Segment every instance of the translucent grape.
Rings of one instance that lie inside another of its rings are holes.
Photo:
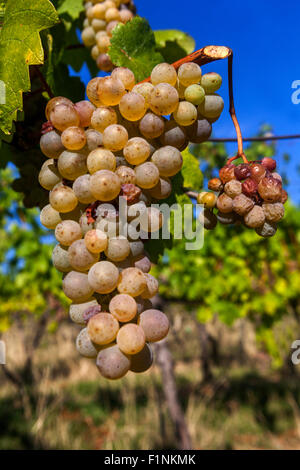
[[[117,287],[119,276],[119,272],[116,266],[112,263],[108,261],[101,261],[92,266],[88,274],[88,279],[90,284],[94,290],[98,293],[103,294],[107,294],[113,291]]]
[[[160,176],[165,177],[170,177],[175,175],[181,170],[183,162],[182,156],[180,152],[177,148],[170,146],[165,146],[156,151],[151,157],[151,161],[155,164],[158,169]]]
[[[144,291],[142,292],[141,297],[146,299],[150,299],[155,296],[158,292],[158,289],[159,287],[157,279],[153,276],[147,273],[143,275],[145,275],[147,283],[147,285]]]
[[[147,108],[146,103],[144,97],[140,94],[132,92],[127,92],[121,99],[119,105],[119,109],[121,114],[126,120],[131,121],[137,121],[141,119],[145,114]]]
[[[128,141],[128,133],[124,126],[118,125],[109,125],[105,130],[103,134],[103,143],[104,147],[113,152],[117,152],[123,149],[127,143]]]
[[[181,65],[178,70],[178,78],[180,82],[183,86],[187,87],[193,84],[197,84],[200,82],[202,73],[201,68],[196,63],[190,62],[191,63],[186,63]]]
[[[86,247],[85,240],[81,239],[72,243],[68,250],[69,257],[69,261],[73,269],[79,271],[84,272],[88,270],[94,264],[99,260],[99,254],[91,253]]]
[[[211,95],[206,95],[204,101],[199,105],[198,110],[201,114],[203,116],[206,118],[218,118],[221,114],[224,108],[224,103],[223,99],[219,95],[215,94]]]
[[[212,132],[212,127],[210,123],[205,119],[197,119],[192,125],[185,128],[186,131],[190,141],[196,144],[202,143],[208,140]]]
[[[167,63],[161,63],[154,67],[151,74],[151,81],[153,85],[157,85],[161,83],[168,83],[174,87],[177,81],[177,74],[175,68],[171,65]]]
[[[106,149],[102,148],[98,148],[89,153],[87,160],[87,167],[90,174],[93,174],[100,170],[108,170],[114,172],[116,168],[116,159],[113,153]]]
[[[124,158],[125,156],[126,161],[132,165],[138,165],[142,163],[147,160],[150,155],[150,151],[151,151],[149,143],[145,139],[138,137],[133,137],[135,138],[129,139],[123,150]]]
[[[73,190],[67,186],[59,185],[54,187],[50,193],[49,198],[50,203],[53,208],[59,212],[64,213],[71,212],[77,205],[79,203]]]
[[[123,84],[126,90],[132,90],[132,89],[135,85],[135,77],[133,73],[130,69],[123,67],[118,67],[113,70],[111,75],[112,77],[120,80]]]
[[[87,171],[86,159],[88,159],[84,153],[65,151],[64,150],[58,159],[58,169],[61,175],[65,178],[73,181],[80,176],[85,174]]]
[[[160,137],[160,141],[163,146],[170,146],[175,147],[181,151],[185,149],[188,144],[188,140],[186,130],[178,125],[173,119],[165,123],[164,132]]]
[[[154,163],[149,162],[145,162],[135,167],[136,180],[136,184],[140,187],[144,189],[147,189],[152,188],[158,184],[159,180],[159,175],[160,175],[159,171],[157,167]]]
[[[109,311],[118,321],[123,323],[128,322],[135,318],[137,314],[137,305],[135,299],[130,296],[126,294],[118,294],[112,298],[109,304]]]
[[[187,101],[181,101],[176,109],[173,114],[173,117],[178,124],[182,126],[189,126],[193,124],[196,120],[197,118],[197,108],[191,103]]]
[[[41,211],[40,216],[40,220],[43,226],[44,226],[49,229],[55,229],[56,225],[61,222],[61,218],[59,212],[52,208],[51,204],[47,204]]]
[[[95,34],[94,30],[91,26],[87,26],[89,27],[84,28],[81,34],[81,38],[83,42],[86,47],[90,47],[94,45],[95,43]]]
[[[106,11],[105,15],[105,19],[108,23],[111,21],[120,21],[120,13],[118,9],[116,8],[110,8]]]
[[[211,73],[204,74],[201,79],[201,85],[205,91],[205,93],[210,94],[214,93],[221,87],[222,83],[222,78],[219,74],[214,72],[209,72]]]
[[[54,249],[52,253],[52,261],[54,266],[57,270],[61,272],[66,273],[72,270],[72,268],[69,261],[68,252],[68,248],[61,245],[62,244],[57,244]]]
[[[110,344],[116,337],[119,330],[119,324],[117,320],[110,313],[102,312],[92,317],[89,321],[87,328],[88,334],[90,338],[95,344],[99,345],[103,345]]]
[[[48,132],[41,137],[40,142],[40,147],[43,154],[49,158],[54,158],[54,159],[58,158],[60,154],[64,151],[64,147],[61,140],[61,136],[54,130],[49,132]]]
[[[56,165],[55,166],[55,162],[53,159],[49,159],[44,162],[41,168],[38,179],[40,184],[44,189],[49,190],[53,189],[55,185],[59,183],[61,180],[61,176]]]
[[[194,105],[198,105],[202,103],[205,98],[205,92],[201,85],[195,84],[194,84],[187,87],[184,92],[184,97],[186,101],[191,103]]]
[[[93,293],[93,289],[89,283],[87,274],[74,271],[70,271],[72,272],[67,273],[63,280],[63,290],[66,296],[73,301],[78,303],[86,301],[91,297]]]
[[[102,78],[98,86],[98,94],[99,98],[103,103],[104,105],[109,106],[114,106],[119,104],[123,95],[126,93],[125,88],[121,80],[109,77],[104,77],[106,78]]]
[[[90,308],[92,307],[96,307],[99,305],[97,301],[94,297],[93,297],[88,300],[88,301],[81,303],[73,303],[70,305],[69,312],[70,317],[73,322],[80,325],[85,325],[86,323],[84,317],[85,312]]]
[[[100,31],[104,31],[106,28],[106,21],[102,20],[104,19],[93,18],[91,22],[91,25],[94,30],[95,34],[96,33]]]
[[[154,87],[154,88],[150,93],[149,100],[149,104],[150,108],[155,114],[162,115],[166,115],[170,114],[175,111],[177,107],[179,102],[179,98],[177,90],[169,84],[164,83],[160,83]]]
[[[73,185],[73,190],[79,202],[86,204],[89,204],[95,201],[95,199],[90,190],[90,175],[86,174],[81,176],[76,179]]]
[[[109,126],[113,124],[117,124],[118,120],[117,115],[114,109],[110,107],[106,107],[100,106],[102,107],[97,108],[94,112],[91,119],[91,125],[92,127],[100,132],[102,132]]]
[[[100,230],[98,229],[94,229],[89,231],[85,234],[84,240],[87,248],[91,253],[99,253],[104,251],[107,247],[108,242],[108,238],[106,234]]]
[[[133,323],[129,323],[121,327],[118,333],[117,338],[117,344],[119,348],[124,354],[133,355],[138,353],[144,348],[145,344],[145,333],[141,327]]]
[[[144,348],[137,354],[131,356],[131,361],[130,370],[135,373],[142,373],[146,371],[152,366],[153,362],[153,354],[151,349],[149,345],[145,344]]]
[[[120,350],[117,345],[115,345],[110,347],[103,349],[98,353],[96,364],[98,368],[101,375],[107,379],[114,380],[119,379],[126,375],[130,367],[130,359],[124,354]]]
[[[152,113],[148,112],[141,120],[139,124],[139,129],[142,135],[148,139],[153,139],[158,137],[162,135],[165,129],[165,123],[163,118]]]
[[[103,105],[103,104],[98,94],[98,87],[101,81],[101,79],[100,77],[96,77],[89,82],[86,89],[86,93],[89,99],[95,106],[99,106]]]
[[[61,245],[65,246],[69,246],[74,242],[81,239],[82,237],[82,233],[80,225],[76,222],[72,220],[63,220],[56,226],[55,231],[55,236],[57,240]]]
[[[123,270],[120,275],[117,287],[119,292],[122,294],[127,294],[133,296],[131,297],[136,297],[140,295],[145,289],[147,284],[145,276],[143,272],[137,268],[131,267]]]
[[[151,83],[147,82],[143,82],[145,83],[140,83],[135,85],[132,90],[132,92],[140,94],[144,97],[147,108],[149,105],[150,95],[154,87]]]
[[[53,98],[48,101],[45,111],[45,113],[47,120],[50,120],[50,114],[54,109],[57,105],[62,104],[68,105],[71,107],[73,107],[74,106],[72,101],[67,98],[59,96]]]
[[[88,334],[87,328],[83,328],[80,332],[76,339],[76,348],[79,353],[80,354],[85,357],[89,358],[93,358],[97,357],[98,351],[95,347],[95,346],[92,342]]]
[[[120,180],[116,174],[108,170],[100,170],[95,173],[91,176],[90,185],[90,189],[93,195],[97,200],[104,201],[110,201],[114,199],[119,195],[121,188],[121,184]]]
[[[139,318],[138,323],[143,330],[145,334],[146,340],[148,342],[156,342],[161,340],[167,336],[170,327],[168,318],[163,312],[153,309],[142,312]]]
[[[105,53],[101,53],[98,57],[96,61],[96,63],[99,69],[104,71],[106,72],[110,72],[113,68],[113,64],[111,61],[109,56]]]
[[[107,53],[111,42],[110,43],[110,38],[108,34],[105,33],[100,35],[98,33],[96,37],[97,45],[98,49],[100,53]]]
[[[69,127],[74,126],[79,126],[80,120],[79,115],[74,105],[70,105],[63,103],[56,105],[50,113],[50,120],[54,127],[60,131],[63,131]]]
[[[132,19],[134,15],[133,14],[130,10],[121,10],[120,13],[120,21],[125,24],[126,23]]]
[[[74,127],[69,127],[63,131],[61,136],[62,144],[69,150],[79,150],[83,148],[85,146],[86,142],[86,135],[84,129],[83,129],[79,127],[72,126]]]
[[[119,178],[121,182],[121,185],[130,184],[135,184],[136,180],[136,178],[135,171],[131,168],[127,166],[120,166],[116,169],[115,173]]]
[[[79,126],[83,128],[89,126],[91,122],[91,118],[94,111],[95,111],[95,107],[91,102],[87,100],[82,100],[84,101],[80,101],[75,104],[75,108],[79,115],[80,121]]]
[[[124,237],[112,237],[114,238],[109,238],[108,243],[108,245],[105,251],[105,254],[108,259],[114,262],[117,262],[122,261],[128,257],[130,253],[130,248],[129,241]]]
[[[106,7],[105,3],[98,3],[92,7],[92,17],[96,19],[100,19],[104,20],[105,18]]]

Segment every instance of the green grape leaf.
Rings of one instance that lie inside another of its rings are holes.
[[[161,53],[167,63],[172,63],[180,59],[193,52],[195,48],[195,41],[190,35],[179,30],[158,30],[154,32],[157,46],[157,50]]]
[[[198,159],[186,149],[182,154],[183,158],[183,166],[181,171],[183,178],[183,187],[188,188],[198,191],[202,189],[203,185],[203,175],[201,169],[200,171],[199,163]]]
[[[144,18],[136,17],[124,25],[119,25],[114,29],[110,47],[108,53],[113,63],[117,66],[129,67],[133,72],[137,81],[141,81],[149,76],[156,65],[164,61],[163,57],[156,49],[155,36],[148,23]]]
[[[84,10],[84,5],[82,0],[63,0],[61,1],[59,6],[57,12],[58,10],[59,15],[68,14],[72,20],[76,20]]]
[[[0,129],[6,134],[10,134],[12,127],[13,120],[17,120],[17,113],[23,109],[22,93],[30,90],[29,66],[42,64],[44,60],[44,54],[39,33],[43,30],[51,27],[56,24],[59,20],[57,13],[50,0],[36,0],[28,5],[28,0],[8,0],[5,12],[3,25],[0,35],[0,79],[5,86],[5,104],[0,104]]]

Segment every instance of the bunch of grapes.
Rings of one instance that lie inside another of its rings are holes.
[[[72,302],[69,313],[73,321],[83,326],[76,343],[78,351],[85,357],[97,358],[96,362],[102,376],[111,379],[123,377],[128,371],[143,372],[151,366],[152,354],[149,343],[163,339],[169,331],[169,321],[164,313],[153,308],[151,300],[158,292],[158,282],[149,272],[152,266],[144,246],[153,233],[158,233],[163,224],[163,214],[150,203],[168,198],[172,191],[171,178],[181,170],[183,161],[181,151],[187,146],[189,139],[195,142],[206,140],[211,132],[211,124],[205,117],[216,120],[223,108],[223,100],[215,94],[206,95],[205,90],[213,93],[222,80],[215,74],[201,77],[201,68],[195,64],[181,65],[177,74],[175,68],[168,64],[160,64],[153,69],[150,83],[135,84],[134,74],[127,68],[115,68],[111,76],[92,79],[87,86],[88,100],[74,104],[68,98],[58,97],[49,100],[46,109],[46,118],[40,143],[41,150],[47,158],[38,174],[41,187],[49,191],[49,203],[42,209],[40,217],[42,225],[54,230],[58,243],[53,252],[53,265],[64,274],[63,291]],[[126,236],[121,229],[121,202],[127,202],[125,218]],[[136,237],[137,223],[141,229]],[[184,95],[186,100],[179,100]]]
[[[136,9],[133,0],[86,0],[85,5],[86,17],[83,24],[84,29],[83,29],[81,37],[83,42],[86,47],[91,48],[91,56],[96,62],[99,69],[108,72],[112,71],[113,65],[107,53],[114,28],[119,24],[124,24],[131,20],[136,15]]]
[[[276,171],[276,161],[268,156],[259,161],[239,164],[235,165],[231,162],[225,165],[219,172],[219,178],[213,178],[208,183],[208,187],[212,192],[204,192],[199,194],[198,198],[198,202],[204,205],[203,221],[204,225],[207,229],[214,229],[218,221],[223,224],[232,224],[241,223],[250,228],[255,229],[258,235],[268,238],[274,236],[277,230],[277,224],[284,216],[284,204],[288,199],[287,193],[282,187],[282,178]],[[217,214],[214,214],[214,208],[217,208]]]

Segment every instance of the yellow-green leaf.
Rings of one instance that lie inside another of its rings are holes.
[[[8,0],[6,7],[3,24],[0,35],[0,85],[5,88],[4,104],[0,104],[0,129],[6,134],[10,134],[12,127],[13,120],[16,120],[17,112],[22,110],[23,104],[22,97],[22,93],[30,91],[30,87],[29,66],[43,64],[44,58],[44,54],[39,33],[43,30],[51,27],[56,24],[59,20],[56,10],[49,0],[17,0]]]

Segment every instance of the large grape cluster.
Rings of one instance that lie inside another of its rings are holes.
[[[110,41],[114,28],[119,24],[124,24],[131,20],[137,12],[133,0],[87,0],[85,3],[85,7],[86,17],[83,24],[83,29],[81,37],[83,42],[86,47],[91,48],[91,56],[96,62],[99,69],[108,72],[112,71],[113,65],[107,52],[110,45]]]
[[[150,82],[135,84],[134,74],[127,68],[115,68],[111,76],[92,79],[87,86],[88,100],[74,104],[68,98],[58,97],[49,100],[46,109],[46,118],[40,143],[41,150],[47,158],[38,174],[41,187],[49,191],[49,203],[42,209],[40,217],[42,225],[54,230],[58,243],[53,252],[53,265],[64,274],[63,291],[72,302],[69,313],[73,321],[84,327],[77,338],[77,349],[83,356],[96,358],[98,368],[103,377],[114,379],[124,376],[128,371],[141,372],[149,368],[152,362],[152,355],[149,343],[159,341],[167,335],[169,327],[168,319],[164,313],[153,308],[151,300],[158,292],[158,281],[149,273],[151,264],[145,248],[149,235],[163,227],[163,214],[150,203],[168,198],[172,190],[171,178],[181,170],[183,162],[181,151],[187,146],[189,139],[196,142],[206,140],[211,133],[211,124],[199,112],[214,120],[223,110],[223,100],[215,94],[207,95],[199,82],[212,93],[221,83],[220,77],[214,74],[201,77],[201,68],[195,64],[182,65],[178,72],[170,64],[160,64],[153,69]],[[120,200],[127,202],[126,222],[127,228],[126,237],[120,229]],[[137,215],[145,215],[140,220],[140,234],[136,237]],[[205,98],[212,98],[212,102],[205,103]]]
[[[208,229],[214,229],[218,221],[222,224],[238,224],[242,223],[249,228],[255,229],[258,235],[266,238],[274,236],[277,230],[277,224],[284,216],[284,205],[288,197],[286,192],[282,187],[282,178],[276,171],[276,161],[268,156],[259,161],[244,163],[236,165],[231,162],[225,165],[219,172],[219,178],[213,178],[208,183],[208,188],[213,192],[204,192],[199,194],[198,198],[198,202],[204,205],[205,209],[203,215],[203,224]],[[217,214],[213,213],[216,208]]]

